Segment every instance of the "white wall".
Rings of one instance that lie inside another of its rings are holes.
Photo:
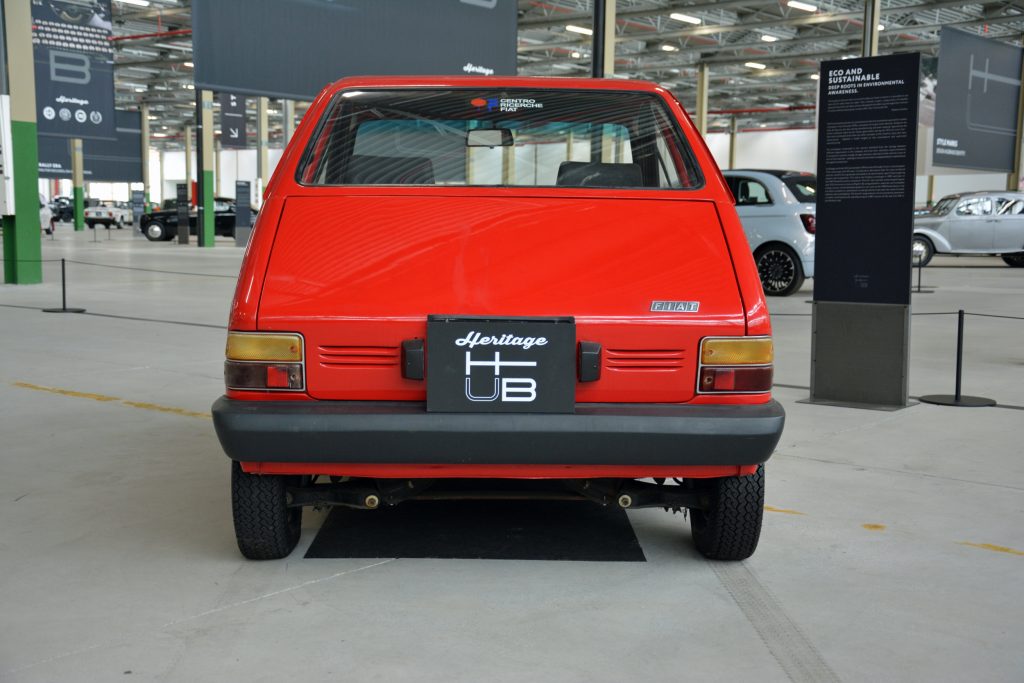
[[[736,168],[763,168],[814,172],[816,168],[817,130],[784,130],[759,132],[755,131],[737,133]],[[720,168],[728,169],[730,137],[729,133],[712,133],[705,138],[709,148]]]
[[[736,168],[768,168],[816,172],[817,129],[757,132],[741,132],[737,134]],[[981,172],[934,166],[931,161],[932,142],[930,126],[919,126],[918,156],[915,192],[915,204],[924,205],[928,198],[928,174],[935,175],[933,197],[936,200],[948,194],[978,190],[1000,190],[1005,188],[1007,174]],[[728,169],[730,136],[726,133],[711,133],[704,138],[716,161],[722,169]]]

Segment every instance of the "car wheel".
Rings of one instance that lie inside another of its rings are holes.
[[[914,235],[912,243],[912,262],[914,266],[926,266],[932,259],[935,252],[933,244],[926,236]]]
[[[755,260],[765,294],[772,296],[788,296],[796,292],[802,285],[805,280],[800,262],[794,251],[785,245],[777,244],[771,244],[761,247],[755,254]]]
[[[755,474],[747,476],[730,477],[702,480],[687,480],[692,488],[707,495],[709,506],[705,509],[690,509],[691,532],[697,550],[708,559],[733,561],[746,559],[752,555],[757,547],[761,530],[764,506],[764,466],[759,465]]]
[[[124,225],[123,219],[118,219],[115,225],[116,229],[120,230],[123,229]]]
[[[1002,255],[1002,260],[1008,265],[1012,267],[1024,267],[1024,252],[1019,252],[1015,253]]]
[[[167,239],[166,229],[163,223],[153,219],[144,229],[145,236],[151,241],[159,241]]]
[[[284,558],[296,547],[301,533],[302,507],[288,508],[286,502],[286,488],[289,484],[297,483],[299,478],[281,475],[255,475],[244,472],[238,462],[232,462],[232,502],[234,526],[238,547],[245,558],[259,560]]]

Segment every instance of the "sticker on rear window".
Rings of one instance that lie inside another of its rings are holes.
[[[496,111],[503,112],[516,112],[522,109],[543,109],[543,104],[532,98],[473,98],[470,103],[475,107],[480,108],[486,107],[488,112]]]
[[[696,301],[651,301],[650,312],[682,312],[693,313],[698,312],[699,308],[700,302]]]

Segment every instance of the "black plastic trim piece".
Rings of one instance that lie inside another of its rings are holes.
[[[578,380],[581,382],[590,382],[599,381],[601,374],[601,369],[602,349],[601,344],[596,342],[580,341],[579,344],[578,367]]]
[[[226,454],[234,460],[253,462],[288,462],[413,464],[664,465],[754,465],[768,460],[782,435],[785,413],[776,401],[755,405],[577,404],[575,414],[427,413],[423,402],[287,401],[241,401],[220,397],[212,406],[214,426]]]
[[[422,339],[407,339],[402,341],[401,348],[401,358],[402,376],[407,379],[418,380],[424,380],[424,344]]]

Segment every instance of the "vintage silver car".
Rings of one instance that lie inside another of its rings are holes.
[[[927,214],[915,217],[913,239],[913,264],[927,265],[935,254],[985,254],[1000,255],[1007,264],[1014,267],[1024,267],[1024,192],[977,192],[949,195],[939,200]]]
[[[816,198],[816,177],[812,174],[793,171],[769,170],[724,170],[723,174],[734,196],[736,209],[754,257],[765,294],[776,296],[788,296],[799,290],[805,279],[813,277],[814,265]]]

